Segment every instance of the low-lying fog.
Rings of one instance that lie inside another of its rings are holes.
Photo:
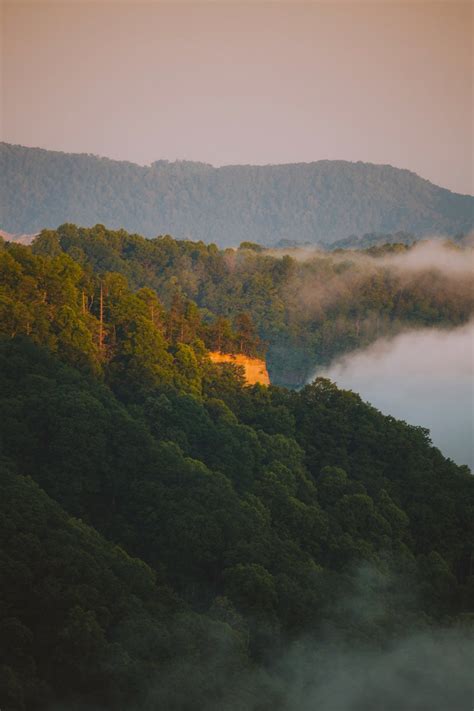
[[[467,464],[474,469],[474,447],[473,443],[474,421],[474,320],[467,325],[453,330],[441,330],[431,329],[406,332],[391,340],[381,339],[366,349],[346,356],[334,363],[323,372],[319,371],[315,374],[330,378],[341,387],[355,391],[381,411],[411,424],[424,426],[430,430],[433,444],[458,464]]]

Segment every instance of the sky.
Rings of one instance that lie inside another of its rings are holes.
[[[207,3],[67,0],[61,2],[1,0],[1,47],[0,136],[5,142],[65,151],[90,153],[147,164],[159,159],[204,161],[214,165],[306,162],[324,159],[359,160],[407,168],[437,184],[459,192],[474,194],[473,175],[473,3],[466,1],[340,2],[259,2],[233,3],[223,0]]]

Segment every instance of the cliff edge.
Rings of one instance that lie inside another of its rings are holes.
[[[270,386],[270,381],[265,361],[257,358],[252,358],[242,354],[233,354],[223,353],[212,350],[209,354],[211,361],[215,363],[230,363],[244,367],[245,380],[248,385],[259,384]]]

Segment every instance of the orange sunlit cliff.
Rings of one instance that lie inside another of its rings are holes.
[[[248,385],[258,384],[270,385],[270,381],[265,361],[260,359],[249,357],[243,354],[233,354],[223,353],[216,351],[211,351],[209,354],[211,361],[215,363],[231,363],[244,367],[245,380]]]

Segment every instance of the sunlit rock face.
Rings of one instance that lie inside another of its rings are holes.
[[[242,354],[230,354],[218,352],[210,352],[209,355],[212,362],[217,363],[230,363],[244,367],[245,380],[248,385],[253,385],[258,383],[264,385],[270,385],[270,381],[265,361],[257,358],[251,358]]]

